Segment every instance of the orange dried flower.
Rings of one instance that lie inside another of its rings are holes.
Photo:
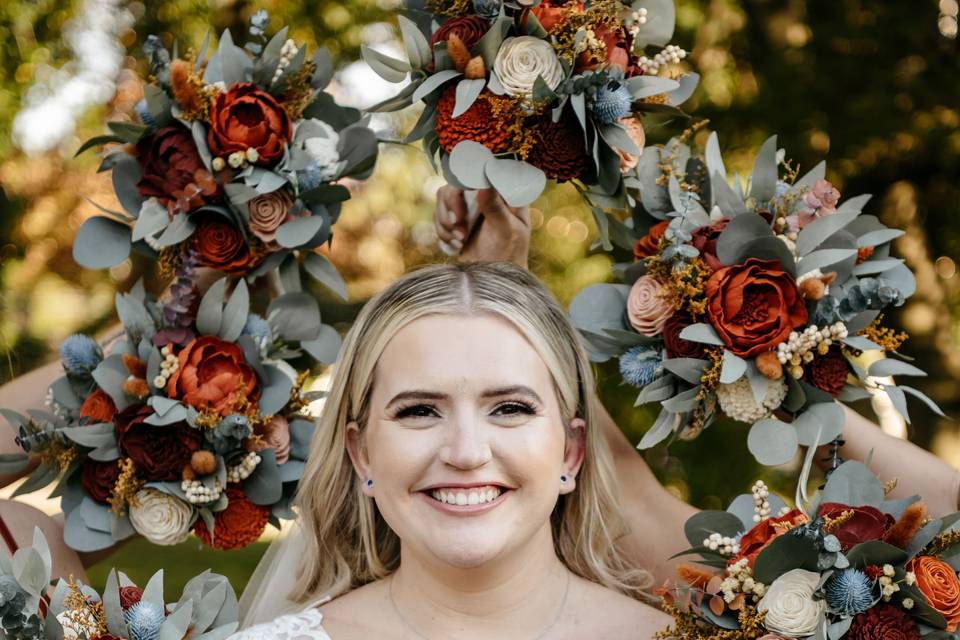
[[[492,94],[485,89],[468,110],[456,118],[452,117],[456,101],[456,85],[452,84],[444,91],[437,105],[436,131],[442,148],[449,153],[460,141],[471,140],[482,144],[496,154],[509,148],[512,136],[506,123],[500,121],[495,115],[490,102]]]
[[[884,536],[884,541],[901,549],[905,549],[909,543],[924,524],[927,514],[927,506],[922,502],[916,502],[907,507],[898,520]]]
[[[678,565],[676,570],[678,577],[691,587],[701,589],[705,589],[709,583],[716,575],[703,569],[690,564],[683,563]]]
[[[182,59],[176,59],[171,63],[170,74],[170,80],[175,99],[181,109],[187,112],[192,112],[202,110],[202,101],[196,90],[194,83],[191,82],[192,64]]]
[[[856,264],[858,265],[864,262],[870,258],[874,253],[874,247],[862,247],[858,249],[857,254]]]
[[[253,504],[247,499],[239,485],[233,484],[227,486],[225,493],[228,499],[227,509],[214,514],[214,533],[213,537],[202,519],[198,519],[194,527],[194,533],[207,545],[214,549],[228,550],[246,547],[260,538],[268,523],[270,511],[268,507]]]

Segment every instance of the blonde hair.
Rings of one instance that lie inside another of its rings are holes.
[[[321,594],[335,596],[387,576],[400,566],[400,541],[379,513],[373,500],[365,496],[346,449],[347,423],[355,419],[363,429],[367,417],[376,364],[390,339],[405,325],[429,314],[467,315],[492,313],[512,323],[537,351],[551,373],[565,425],[577,416],[586,422],[585,459],[577,477],[577,490],[560,498],[551,518],[555,549],[559,558],[574,574],[637,598],[652,581],[649,572],[629,568],[613,545],[623,529],[610,454],[596,426],[591,366],[578,336],[553,296],[533,275],[509,263],[433,264],[405,275],[365,304],[341,348],[329,395],[311,443],[307,465],[299,485],[297,500],[306,545],[298,579],[289,597],[302,603]]]

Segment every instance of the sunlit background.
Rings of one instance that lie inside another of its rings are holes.
[[[958,87],[957,0],[901,2],[773,0],[679,0],[676,43],[691,51],[688,61],[703,77],[689,110],[719,132],[729,170],[748,171],[758,145],[772,132],[802,168],[826,158],[829,178],[844,195],[875,194],[866,211],[907,232],[893,247],[918,276],[918,293],[892,319],[912,335],[905,348],[931,375],[918,385],[952,415],[960,415],[960,274],[960,91]],[[140,45],[148,34],[160,34],[171,45],[175,34],[181,51],[198,46],[207,30],[232,29],[239,38],[251,13],[264,7],[276,24],[289,24],[295,40],[327,45],[342,68],[335,87],[342,101],[364,107],[396,91],[357,62],[360,43],[394,48],[396,0],[209,2],[178,0],[145,3],[114,0],[0,2],[0,348],[3,383],[51,359],[62,339],[76,331],[98,331],[113,322],[113,292],[127,288],[150,267],[134,260],[103,273],[79,269],[70,256],[70,241],[80,223],[100,205],[115,206],[108,175],[97,174],[94,154],[71,157],[81,141],[104,130],[105,120],[128,119],[142,94]],[[349,283],[349,305],[318,291],[326,321],[345,331],[361,303],[411,266],[441,259],[430,219],[435,191],[442,184],[418,148],[385,146],[376,173],[344,207],[329,254]],[[746,449],[744,427],[718,422],[696,442],[648,452],[647,459],[670,489],[699,507],[720,508],[760,476],[791,496],[794,466],[772,471],[756,467]],[[555,187],[535,203],[532,268],[566,305],[583,286],[608,279],[614,258],[589,251],[597,230],[571,187]],[[209,565],[228,574],[240,591],[266,543],[239,552],[201,553],[193,540],[164,554],[143,554],[144,543],[133,542],[91,572],[94,585],[101,584],[107,567],[114,564],[141,579],[166,564],[170,588]],[[953,421],[939,420],[917,404],[908,437],[960,467],[960,433]],[[601,394],[614,416],[635,441],[651,422],[652,412],[633,408],[634,390],[620,386],[613,366],[599,367]],[[660,122],[647,135],[660,143],[690,124],[686,121]],[[403,130],[417,114],[404,113],[395,118],[377,118],[375,126]],[[905,426],[893,420],[885,426],[895,432]],[[164,283],[148,280],[157,291]]]

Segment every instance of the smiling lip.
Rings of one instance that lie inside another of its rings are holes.
[[[459,516],[472,516],[481,514],[491,510],[502,504],[507,497],[512,491],[512,489],[497,483],[445,483],[433,485],[417,492],[429,505],[443,513]],[[437,500],[432,495],[433,491],[439,489],[468,489],[493,486],[499,488],[501,492],[493,501],[476,504],[451,504]]]

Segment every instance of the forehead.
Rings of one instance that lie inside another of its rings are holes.
[[[429,388],[437,390],[464,388],[487,388],[492,386],[527,385],[542,393],[547,393],[553,385],[549,370],[535,349],[511,322],[492,314],[466,316],[431,314],[417,319],[404,326],[390,339],[377,364],[373,394],[392,393],[411,388]]]

